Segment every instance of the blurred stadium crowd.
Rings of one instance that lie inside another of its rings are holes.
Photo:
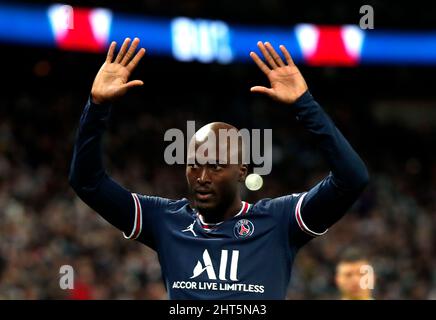
[[[124,239],[121,232],[112,227],[78,199],[69,187],[67,179],[75,132],[93,77],[103,57],[65,53],[35,51],[34,56],[21,66],[6,66],[12,84],[0,98],[0,299],[166,299],[166,293],[160,277],[160,269],[155,253],[138,243]],[[428,125],[413,129],[376,120],[371,107],[380,96],[380,91],[374,91],[374,96],[355,98],[368,77],[381,74],[374,70],[303,69],[312,91],[368,165],[371,177],[371,184],[350,212],[321,239],[312,240],[297,256],[288,296],[292,299],[334,299],[339,297],[334,284],[334,269],[339,255],[346,247],[355,246],[366,251],[376,270],[376,299],[436,299],[436,163],[431,148],[434,144],[435,128]],[[135,91],[114,107],[105,143],[106,166],[111,175],[129,189],[140,193],[175,198],[186,196],[184,165],[168,166],[163,160],[164,131],[174,127],[186,130],[186,120],[196,120],[197,128],[210,121],[227,121],[240,127],[273,129],[273,172],[265,178],[264,188],[257,192],[244,191],[245,199],[252,202],[264,197],[274,197],[307,189],[327,173],[327,167],[311,138],[294,120],[291,111],[264,98],[251,96],[248,90],[250,83],[263,80],[251,66],[224,66],[174,63],[158,59],[144,63],[135,76],[145,80],[145,87]],[[61,290],[59,286],[59,267],[70,264],[75,269],[75,290]],[[394,98],[395,84],[385,87],[386,96]],[[8,54],[18,59],[25,56],[18,48]],[[345,85],[347,90],[331,91]],[[413,115],[414,103],[408,106]],[[411,96],[420,89],[412,89]]]

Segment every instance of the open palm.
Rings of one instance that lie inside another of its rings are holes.
[[[145,53],[145,49],[141,48],[135,55],[136,48],[141,40],[135,37],[129,49],[130,39],[126,38],[119,52],[114,61],[113,59],[116,46],[116,42],[112,42],[109,48],[106,60],[97,74],[92,87],[91,94],[94,103],[100,104],[104,103],[111,102],[124,95],[130,88],[143,85],[142,80],[135,80],[129,81],[129,77]]]
[[[258,41],[258,46],[262,53],[268,65],[263,62],[255,52],[250,53],[251,57],[261,70],[269,79],[271,87],[255,86],[251,88],[251,92],[257,92],[268,95],[275,100],[283,103],[292,104],[308,89],[307,85],[302,75],[297,67],[294,63],[289,53],[285,47],[281,44],[280,49],[285,57],[287,65],[286,65],[269,42],[264,43]]]

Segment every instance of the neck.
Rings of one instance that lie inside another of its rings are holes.
[[[203,215],[204,211],[200,210],[199,211],[202,217],[204,222],[209,223],[218,223],[231,218],[233,217],[241,210],[242,206],[242,201],[239,195],[231,202],[231,204],[225,208],[219,207],[213,210],[208,210],[207,215]]]
[[[344,295],[342,298],[342,300],[372,300],[373,298],[371,294],[371,292],[366,292],[366,291],[356,296],[348,295]]]

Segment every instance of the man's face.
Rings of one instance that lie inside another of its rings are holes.
[[[194,204],[201,212],[205,216],[212,214],[218,210],[224,210],[233,202],[239,191],[239,183],[244,180],[247,170],[246,166],[238,163],[238,148],[232,144],[226,139],[221,141],[218,139],[211,143],[212,140],[206,140],[204,134],[197,134],[192,140],[188,152],[188,164],[186,168],[186,175],[189,188],[194,200]],[[216,137],[219,137],[217,132]]]
[[[341,293],[343,297],[350,299],[362,299],[362,297],[367,297],[369,289],[361,287],[361,280],[363,275],[362,270],[362,266],[368,265],[368,261],[360,260],[361,261],[346,262],[342,262],[337,266],[336,275],[336,282],[337,286]]]
[[[196,207],[205,215],[209,212],[224,208],[232,202],[238,190],[239,180],[239,165],[233,165],[207,164],[203,165],[194,164],[186,166],[186,174],[190,190],[193,195]]]

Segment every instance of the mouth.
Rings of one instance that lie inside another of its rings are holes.
[[[195,189],[195,196],[197,200],[202,201],[206,201],[213,197],[213,192],[210,190],[197,189],[196,191]]]

